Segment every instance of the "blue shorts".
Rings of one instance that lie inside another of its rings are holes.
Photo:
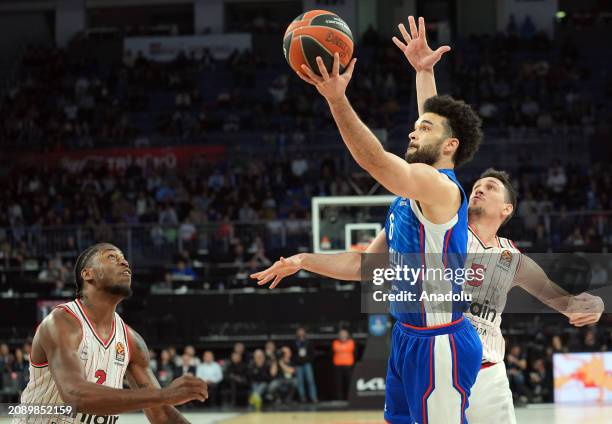
[[[482,344],[476,331],[469,321],[463,317],[454,322],[444,326],[421,329],[397,322],[393,328],[391,354],[389,360],[386,381],[385,420],[391,424],[467,424],[466,412],[470,392],[481,366],[482,354]]]

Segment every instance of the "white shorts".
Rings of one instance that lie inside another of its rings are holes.
[[[480,370],[477,376],[475,384],[471,389],[471,393],[466,414],[469,424],[516,424],[512,393],[510,389],[504,362],[500,362],[492,366]]]

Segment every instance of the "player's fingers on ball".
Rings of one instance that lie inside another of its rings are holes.
[[[417,26],[415,21],[414,16],[409,16],[409,21],[410,33],[412,38],[418,38],[418,31]]]
[[[352,76],[353,72],[357,59],[355,58],[353,58],[349,64],[345,72],[345,73],[349,75],[349,77]]]
[[[303,73],[298,71],[296,72],[299,78],[308,83],[314,85],[315,83]]]
[[[411,41],[411,37],[403,23],[398,24],[398,28],[406,44],[407,44]]]
[[[324,81],[325,80],[329,78],[329,74],[326,68],[322,58],[319,56],[317,56],[316,60],[320,72],[323,77]]]
[[[302,64],[301,67],[302,71],[306,77],[313,81],[313,82],[315,85],[317,81],[318,83],[319,78],[317,76],[306,64]]]
[[[340,60],[338,52],[335,52],[334,55],[332,67],[332,76],[339,76]]]

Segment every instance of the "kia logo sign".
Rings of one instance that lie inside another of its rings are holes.
[[[374,378],[367,380],[361,378],[357,380],[356,384],[356,388],[358,392],[369,391],[385,391],[385,382],[384,378]]]

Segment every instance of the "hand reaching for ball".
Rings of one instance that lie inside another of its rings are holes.
[[[343,73],[339,73],[340,65],[339,53],[334,53],[331,75],[327,70],[320,55],[316,59],[317,65],[321,76],[316,75],[309,67],[303,64],[301,67],[302,71],[297,73],[300,78],[310,84],[316,87],[319,93],[330,103],[340,100],[345,97],[345,92],[352,75],[356,61],[354,57]]]

